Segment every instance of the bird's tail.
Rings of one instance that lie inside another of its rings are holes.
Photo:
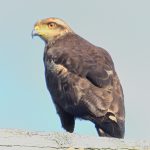
[[[118,138],[124,138],[125,127],[124,122],[124,121],[117,119],[116,120],[112,119],[114,117],[109,117],[113,115],[112,113],[107,113],[106,115],[97,119],[96,118],[95,126],[100,137],[101,136],[113,137]]]

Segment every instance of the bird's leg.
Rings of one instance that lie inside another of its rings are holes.
[[[57,105],[56,104],[56,109],[61,121],[62,127],[67,131],[71,133],[74,131],[75,121],[75,120],[74,116],[71,115],[66,112],[60,107]]]

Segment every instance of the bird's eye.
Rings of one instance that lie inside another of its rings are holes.
[[[51,28],[55,27],[57,25],[55,23],[51,22],[49,24],[48,22],[48,27]]]

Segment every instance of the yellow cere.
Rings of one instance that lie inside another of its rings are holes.
[[[34,28],[35,30],[39,30],[39,26],[35,26]]]

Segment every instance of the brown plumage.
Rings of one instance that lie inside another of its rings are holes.
[[[61,19],[53,18],[49,18],[38,21],[35,25],[32,35],[35,36],[35,35],[39,36],[44,40],[46,44],[44,54],[45,74],[47,87],[51,95],[63,127],[69,132],[73,132],[76,118],[80,118],[91,121],[94,123],[98,133],[101,136],[110,136],[120,138],[124,138],[125,124],[124,98],[121,85],[115,70],[113,62],[110,56],[107,51],[102,48],[93,45],[73,32],[71,28],[63,21]]]

